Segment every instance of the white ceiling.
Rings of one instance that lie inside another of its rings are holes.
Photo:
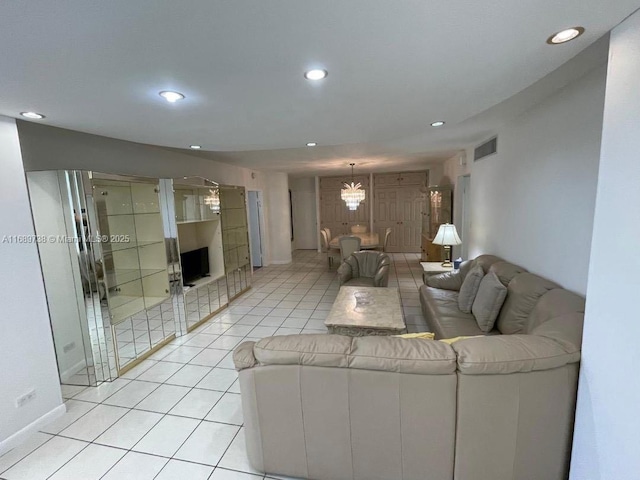
[[[0,114],[17,117],[20,111],[31,110],[48,115],[41,123],[128,140],[176,148],[200,143],[205,151],[197,154],[256,168],[268,168],[294,172],[322,172],[347,165],[352,158],[386,168],[443,160],[474,138],[481,138],[488,126],[476,120],[480,115],[548,75],[606,33],[640,5],[640,0],[533,0],[529,1],[497,0],[323,0],[183,0],[179,2],[140,0],[87,1],[83,0],[16,0],[0,2]],[[581,38],[559,47],[544,43],[552,33],[577,24],[588,29]],[[303,71],[314,67],[327,68],[329,77],[313,84],[303,78]],[[186,100],[168,105],[156,93],[168,89],[185,93]],[[434,130],[427,125],[438,119],[447,120],[447,126]],[[302,147],[309,141],[318,142],[319,147]]]

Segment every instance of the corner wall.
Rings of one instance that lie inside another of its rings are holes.
[[[318,238],[318,231],[316,215],[316,186],[314,177],[307,177],[303,178],[290,178],[289,183],[292,194],[294,237],[293,249],[318,249],[319,245]]]
[[[43,282],[36,243],[12,243],[4,236],[19,235],[33,235],[34,231],[15,120],[0,116],[0,163],[2,170],[0,177],[0,273],[0,348],[3,363],[0,369],[0,455],[24,439],[28,434],[64,413]],[[26,394],[35,389],[35,398],[19,409],[15,406],[16,398]]]
[[[265,224],[269,225],[265,236],[267,243],[269,254],[268,262],[274,264],[286,264],[292,262],[291,221],[288,175],[284,173],[276,173],[268,172],[266,174],[268,183],[270,187],[265,196],[266,209],[265,220]]]
[[[640,162],[638,156],[640,149],[640,91],[637,86],[640,75],[640,13],[635,13],[612,31],[604,112],[602,143],[589,273],[580,380],[570,478],[574,480],[632,480],[640,477],[640,418],[637,413],[640,402],[640,350],[637,345],[640,334],[640,315],[638,311],[638,298],[640,291],[640,187]]]
[[[485,253],[495,254],[522,266],[535,273],[555,281],[568,289],[584,295],[586,290],[600,150],[606,69],[603,65],[569,85],[524,114],[512,120],[498,132],[498,153],[475,162],[470,154],[467,160],[471,173],[471,235],[469,247],[469,258]]]

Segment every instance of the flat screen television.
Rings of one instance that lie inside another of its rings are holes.
[[[183,285],[188,285],[200,278],[207,276],[209,273],[209,262],[208,247],[204,247],[199,249],[186,252],[180,254],[181,259],[182,271]]]

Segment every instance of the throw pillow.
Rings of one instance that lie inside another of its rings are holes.
[[[487,334],[492,329],[507,295],[507,288],[502,284],[497,276],[494,272],[491,272],[482,279],[476,296],[472,306],[472,312],[480,329]]]
[[[461,311],[465,313],[471,313],[473,304],[481,282],[484,276],[484,272],[481,266],[476,266],[466,276],[460,288],[458,299],[458,306]]]
[[[408,338],[410,339],[415,338],[428,339],[433,340],[435,335],[434,333],[428,332],[423,332],[419,333],[410,333],[398,335],[395,335],[395,337],[404,338]]]

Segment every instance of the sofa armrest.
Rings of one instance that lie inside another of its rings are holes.
[[[461,287],[462,283],[462,276],[460,271],[454,271],[428,276],[425,280],[425,284],[431,287],[455,291],[459,291]]]
[[[300,365],[357,369],[395,372],[400,373],[444,375],[454,373],[456,369],[456,356],[451,346],[441,342],[417,338],[413,339],[388,336],[351,337],[338,335],[315,334],[268,337],[261,340],[254,345],[254,355],[260,365]]]
[[[484,375],[507,374],[554,369],[568,364],[578,362],[580,358],[580,351],[576,346],[568,342],[535,335],[496,335],[492,336],[470,338],[453,343],[452,346],[457,354],[458,369],[462,374],[473,375]]]
[[[337,271],[339,279],[340,285],[342,285],[353,278],[353,271],[351,266],[348,262],[343,262],[340,266]]]
[[[234,350],[233,355],[233,359],[235,367],[238,371],[255,366],[257,362],[253,352],[255,342],[251,341],[247,341],[242,343]]]

